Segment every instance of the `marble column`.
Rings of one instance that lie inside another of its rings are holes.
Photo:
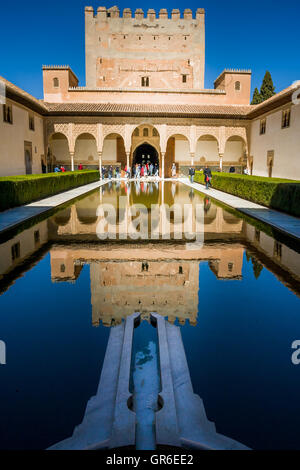
[[[223,169],[223,158],[224,154],[220,153],[219,155],[220,161],[219,159],[220,170],[222,173]]]
[[[71,152],[70,150],[71,167],[71,171],[74,171],[74,156],[75,152]]]
[[[165,175],[165,152],[161,152],[161,157],[162,155],[161,162],[161,178],[164,179]]]
[[[100,151],[98,151],[98,156],[99,166],[100,180],[102,180],[102,152]]]

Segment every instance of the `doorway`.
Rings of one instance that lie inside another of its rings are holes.
[[[140,164],[149,162],[155,165],[155,164],[159,165],[159,158],[157,150],[151,145],[146,143],[143,143],[136,148],[133,154],[133,166],[137,164]]]
[[[24,149],[25,167],[25,174],[32,174],[32,144],[28,142],[25,142],[24,145]]]

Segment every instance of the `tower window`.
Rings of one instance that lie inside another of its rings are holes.
[[[34,117],[33,115],[29,115],[29,129],[33,131],[35,130],[35,126]]]
[[[290,109],[288,110],[284,110],[282,113],[282,128],[286,128],[290,127],[290,116],[291,112]]]
[[[187,75],[182,75],[182,83],[187,83]]]
[[[34,240],[35,244],[41,243],[40,242],[40,234],[39,230],[35,231],[34,232]]]
[[[56,76],[53,80],[53,86],[54,88],[58,88],[59,86],[59,80]]]
[[[20,258],[20,242],[17,243],[13,245],[12,245],[11,249],[12,261],[14,261],[19,258]]]
[[[260,122],[260,135],[264,135],[266,132],[266,119],[262,119]]]
[[[149,77],[141,77],[141,86],[144,87],[149,87]]]
[[[7,123],[11,124],[13,123],[12,106],[4,104],[3,107],[3,121]]]
[[[281,260],[282,256],[282,246],[279,242],[275,241],[274,244],[274,255],[277,259]]]
[[[240,91],[241,89],[241,85],[240,81],[236,81],[235,84],[235,89],[236,91]]]

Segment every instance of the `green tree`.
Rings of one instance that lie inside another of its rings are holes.
[[[263,102],[264,101],[275,95],[275,89],[271,75],[269,71],[266,71],[262,84],[260,91],[260,95]]]
[[[261,103],[262,101],[262,99],[257,87],[256,87],[254,91],[253,98],[251,104],[251,105],[255,105]]]
[[[260,275],[262,270],[263,270],[263,265],[256,260],[256,259],[252,257],[253,271],[255,278],[258,279]]]

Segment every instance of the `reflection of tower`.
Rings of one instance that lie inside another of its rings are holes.
[[[168,317],[169,321],[174,322],[177,318],[184,324],[187,319],[192,324],[196,324],[198,305],[199,261],[156,261],[150,260],[146,263],[139,261],[129,261],[125,260],[121,262],[110,262],[92,263],[90,268],[93,315],[93,324],[97,326],[101,320],[105,326],[110,326],[112,322],[119,323],[126,317],[135,312],[141,312],[145,313],[156,312],[163,316]]]
[[[100,246],[56,246],[51,249],[51,276],[53,281],[76,281],[84,263],[90,263],[92,318],[93,325],[98,326],[100,321],[106,326],[119,323],[125,318],[135,312],[141,312],[146,319],[153,311],[168,319],[170,323],[174,323],[177,318],[182,325],[188,320],[194,326],[197,321],[199,282],[199,262],[208,260],[210,267],[218,279],[240,279],[242,275],[243,254],[244,248],[240,244],[224,245],[217,244],[205,245],[200,250],[188,250],[183,246],[154,244],[145,246],[137,245],[110,245],[104,244]]]
[[[223,251],[221,257],[217,259],[209,261],[209,266],[212,271],[218,279],[234,279],[238,280],[242,279],[242,274],[243,258],[244,250],[239,248],[238,249],[232,248]]]

